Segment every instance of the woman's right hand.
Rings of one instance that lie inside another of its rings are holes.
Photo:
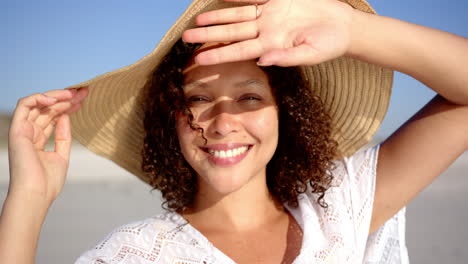
[[[348,54],[353,43],[354,16],[358,12],[345,2],[334,0],[223,0],[227,2],[246,3],[252,5],[234,7],[209,11],[198,15],[195,22],[199,27],[186,30],[182,37],[185,42],[196,43],[219,42],[231,44],[201,52],[194,58],[199,65],[208,65],[259,58],[258,64],[264,66],[276,65],[284,67],[300,65],[315,65]]]
[[[10,173],[9,193],[20,192],[31,192],[45,198],[48,202],[52,203],[60,193],[64,185],[68,167],[72,138],[71,138],[69,114],[73,113],[81,107],[81,103],[88,93],[88,88],[82,88],[78,90],[70,89],[49,91],[43,94],[35,94],[19,100],[14,113],[9,132],[9,142],[8,146]],[[46,143],[55,129],[55,150],[51,151],[45,150]]]

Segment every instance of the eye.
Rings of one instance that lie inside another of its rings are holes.
[[[186,100],[188,104],[195,104],[200,103],[207,102],[210,100],[206,97],[202,96],[192,96],[186,99]]]
[[[241,97],[240,100],[251,101],[259,101],[262,99],[258,96],[254,95],[245,95]]]

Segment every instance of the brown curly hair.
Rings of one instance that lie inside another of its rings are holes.
[[[328,207],[323,197],[332,180],[333,159],[337,151],[337,142],[331,138],[331,119],[318,96],[312,94],[298,67],[278,67],[272,66],[261,68],[267,74],[279,111],[279,140],[277,148],[267,167],[267,185],[272,196],[282,203],[287,203],[291,206],[298,207],[297,194],[304,193],[310,185],[311,192],[318,195],[317,202],[323,207]],[[144,90],[143,103],[145,136],[144,140],[142,169],[148,177],[153,188],[160,190],[165,201],[162,206],[167,210],[182,211],[190,206],[198,190],[197,174],[185,159],[181,152],[176,131],[176,114],[181,113],[187,116],[190,127],[195,130],[200,130],[203,137],[203,129],[193,124],[193,116],[185,100],[183,88],[184,81],[183,70],[188,63],[192,55],[201,45],[185,43],[179,40],[154,71]]]

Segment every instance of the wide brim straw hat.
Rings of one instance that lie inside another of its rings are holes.
[[[186,10],[167,32],[152,52],[133,64],[99,76],[68,88],[89,87],[89,93],[80,110],[71,116],[72,128],[72,136],[89,149],[97,154],[109,159],[137,176],[144,181],[149,183],[141,168],[143,141],[144,135],[143,122],[144,114],[142,110],[140,93],[154,70],[176,42],[180,39],[183,32],[187,29],[195,27],[195,17],[200,13],[216,9],[231,7],[237,5],[219,0],[194,0]],[[339,154],[336,160],[351,155],[371,140],[378,129],[387,111],[389,103],[393,78],[393,71],[348,57],[341,57],[330,61],[312,66],[302,66],[303,73],[311,88],[320,96],[332,118],[333,130],[333,137],[338,143]],[[365,0],[346,0],[348,4],[355,8],[368,13],[376,13]]]

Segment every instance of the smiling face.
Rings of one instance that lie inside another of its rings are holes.
[[[210,190],[222,194],[227,194],[237,190],[249,183],[253,179],[265,180],[266,174],[266,166],[272,157],[276,149],[278,141],[278,112],[274,97],[266,75],[253,60],[209,66],[201,66],[192,63],[184,72],[185,80],[184,92],[186,100],[194,117],[192,124],[203,129],[203,136],[207,139],[206,146],[200,130],[193,130],[187,123],[187,117],[181,116],[177,119],[177,132],[182,153],[187,161],[197,173],[200,190]]]

